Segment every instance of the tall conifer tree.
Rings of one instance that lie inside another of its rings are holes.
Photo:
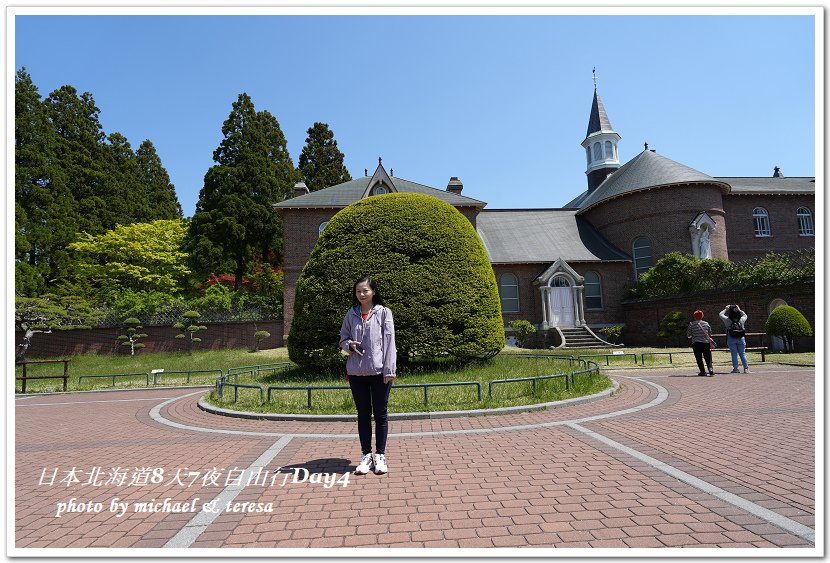
[[[57,136],[56,149],[57,160],[77,205],[78,213],[77,230],[97,234],[115,227],[116,221],[111,207],[119,203],[113,200],[117,194],[112,193],[111,185],[106,176],[106,168],[102,153],[104,135],[98,118],[100,111],[96,106],[91,94],[87,92],[78,97],[76,88],[65,85],[51,93],[45,101],[48,114]]]
[[[139,178],[146,191],[150,204],[150,215],[149,220],[169,220],[182,218],[182,209],[173,185],[167,172],[163,166],[154,146],[150,140],[145,140],[136,151]]]
[[[56,161],[56,137],[37,88],[24,67],[16,73],[15,91],[15,288],[18,295],[32,297],[39,294],[61,276],[68,261],[67,246],[74,239],[77,224],[76,207],[65,178]]]
[[[256,112],[253,102],[246,93],[242,93],[234,103],[230,114],[222,128],[224,138],[212,156],[216,164],[206,173],[196,210],[190,224],[187,248],[191,254],[193,270],[203,276],[213,273],[234,273],[236,290],[241,288],[243,276],[247,274],[257,257],[267,258],[282,245],[282,228],[280,219],[270,206],[291,193],[294,184],[299,178],[288,153],[285,138],[275,117],[267,111]]]
[[[344,164],[344,155],[339,149],[333,134],[326,123],[315,122],[313,126],[307,130],[308,137],[299,159],[299,170],[302,174],[303,180],[310,191],[315,191],[346,182],[352,179]]]

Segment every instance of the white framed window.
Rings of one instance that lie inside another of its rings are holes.
[[[584,279],[584,287],[585,305],[586,309],[602,309],[602,293],[601,282],[599,274],[593,271],[585,272]]]
[[[323,230],[324,230],[328,223],[328,221],[325,221],[319,225],[318,232],[318,237],[322,235]]]
[[[516,276],[511,273],[506,273],[501,276],[499,285],[502,311],[504,313],[519,312],[519,300],[518,281]]]
[[[753,209],[753,215],[754,233],[756,237],[767,237],[771,236],[771,231],[769,217],[767,210],[761,207],[757,207]]]
[[[634,240],[632,247],[634,261],[635,273],[637,278],[652,266],[652,249],[650,240],[645,237],[639,237]]]
[[[601,143],[597,142],[593,144],[593,156],[594,160],[601,160],[602,158],[602,147]]]
[[[591,162],[591,151],[590,147],[586,147],[586,151],[587,163],[590,164]]]
[[[605,141],[605,158],[608,159],[613,159],[613,146],[611,142],[612,141]]]
[[[814,225],[811,211],[805,207],[799,207],[797,210],[798,223],[799,227],[799,236],[815,236]]]
[[[380,184],[373,188],[372,193],[374,195],[381,195],[389,193],[389,189],[383,184]]]

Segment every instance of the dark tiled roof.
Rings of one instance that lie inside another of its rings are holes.
[[[727,183],[731,186],[731,193],[736,195],[747,194],[765,194],[769,195],[782,194],[815,194],[815,177],[718,177],[717,180]]]
[[[592,105],[586,137],[590,136],[592,133],[596,133],[602,131],[613,131],[610,122],[608,118],[603,104],[596,89],[595,90]]]
[[[363,196],[371,177],[365,176],[360,178],[274,204],[274,208],[283,208],[345,207],[359,200]],[[456,206],[465,206],[484,207],[486,203],[478,200],[395,177],[393,181],[398,192],[410,192],[434,196]]]
[[[486,247],[491,263],[550,263],[559,258],[570,261],[631,260],[628,256],[611,245],[585,220],[576,216],[576,210],[554,209],[550,210],[484,210],[476,218],[477,230]]]
[[[587,197],[588,191],[586,190],[564,205],[563,204],[563,208],[578,208],[583,200]]]
[[[678,163],[649,150],[645,150],[610,175],[590,194],[580,204],[580,213],[605,200],[629,193],[660,186],[687,183],[696,183],[721,184],[724,191],[728,191],[728,186],[716,179],[682,164]]]

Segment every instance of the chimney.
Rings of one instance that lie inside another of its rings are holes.
[[[304,182],[300,181],[294,185],[293,193],[295,198],[305,195],[310,193],[308,188]]]
[[[784,177],[780,170],[780,167],[776,166],[774,168],[773,178],[779,178]]]
[[[447,191],[456,194],[461,194],[463,187],[463,183],[456,177],[451,177],[449,182],[447,186]]]

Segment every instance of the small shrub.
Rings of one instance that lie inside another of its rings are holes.
[[[122,346],[129,346],[131,351],[131,355],[135,355],[135,351],[145,347],[144,343],[139,342],[140,339],[147,337],[147,334],[138,332],[138,330],[143,328],[140,324],[140,320],[134,317],[131,317],[124,320],[125,329],[127,333],[126,335],[120,335],[117,339],[122,341]]]
[[[181,332],[174,338],[179,339],[185,339],[189,337],[188,342],[188,353],[193,354],[194,344],[201,342],[201,338],[195,336],[196,333],[207,329],[207,326],[195,324],[197,319],[201,316],[199,312],[190,309],[182,314],[184,321],[177,323],[173,326]]]
[[[794,351],[794,338],[804,336],[813,336],[812,328],[806,318],[795,308],[791,306],[781,306],[774,309],[768,318],[765,324],[765,332],[770,335],[781,337],[785,343],[785,350],[789,352]]]
[[[259,350],[259,346],[261,341],[271,336],[270,332],[263,330],[259,330],[254,333],[255,343],[256,341],[255,347],[253,351],[255,352]]]
[[[660,321],[657,336],[665,338],[673,338],[685,335],[689,321],[685,314],[681,311],[673,311],[664,316],[664,318]]]
[[[611,343],[616,344],[621,335],[622,331],[622,325],[616,325],[612,326],[604,327],[597,330]]]
[[[528,337],[532,334],[537,332],[536,327],[527,320],[521,319],[523,320],[514,320],[509,323],[510,327],[514,330],[514,334],[518,342],[520,347],[526,347]]]

